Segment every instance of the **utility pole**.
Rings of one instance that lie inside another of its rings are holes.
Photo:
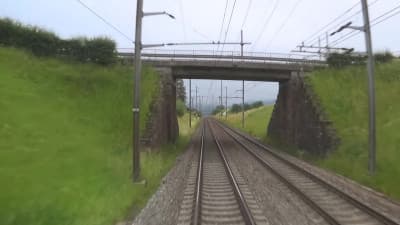
[[[192,121],[192,101],[191,97],[192,99],[191,90],[191,79],[189,79],[189,126],[191,129],[192,125],[191,127]]]
[[[368,71],[369,96],[369,165],[368,163],[369,172],[371,175],[375,173],[376,167],[376,128],[375,105],[375,92],[374,69],[374,62],[372,44],[371,30],[367,0],[361,0],[362,4],[363,15],[364,23],[364,27],[366,46],[368,57],[368,63],[367,67]]]
[[[142,63],[141,62],[141,52],[142,48],[149,47],[153,47],[156,45],[142,45],[142,20],[144,16],[166,15],[175,20],[175,17],[165,12],[153,12],[143,13],[143,0],[137,0],[136,16],[135,39],[135,64],[135,70],[133,100],[133,109],[132,107],[133,115],[133,136],[132,140],[133,152],[132,156],[133,166],[133,181],[135,182],[139,181],[140,177],[140,88]]]
[[[143,11],[143,0],[137,0],[136,22],[135,35],[135,74],[133,109],[132,108],[133,114],[133,173],[133,181],[139,181],[140,177],[140,132],[139,134],[140,128],[139,120],[140,118],[140,92],[141,70],[141,47],[142,49],[141,42],[142,25]]]
[[[197,111],[198,109],[198,87],[196,86],[195,102],[195,107]]]
[[[367,0],[361,0],[362,10],[363,14],[363,18],[364,26],[352,26],[352,22],[348,22],[348,23],[342,26],[336,31],[329,34],[332,36],[342,31],[347,28],[364,32],[365,36],[365,41],[368,58],[367,68],[368,74],[368,95],[369,117],[369,151],[368,168],[370,175],[374,175],[376,168],[376,130],[375,91],[374,68],[374,60],[372,44],[371,30],[368,6]]]
[[[241,30],[241,40],[240,44],[241,46],[241,55],[243,58],[243,50],[245,43],[243,41],[243,30]]]
[[[320,50],[319,51],[319,59],[322,60],[321,49],[322,48],[321,45],[321,39],[322,38],[318,37],[318,46]]]
[[[220,99],[220,106],[224,107],[223,106],[223,99],[222,101],[223,93],[223,82],[221,79],[220,92],[221,92]],[[222,110],[220,113],[220,117],[222,118]]]
[[[242,80],[242,128],[244,128],[244,80]],[[241,30],[241,57],[243,57],[243,45],[244,47],[243,40],[243,30]]]
[[[327,55],[328,57],[330,53],[329,42],[329,34],[330,33],[326,32],[326,43]]]
[[[227,121],[227,115],[228,111],[227,104],[228,97],[227,90],[227,86],[225,87],[226,93],[226,94],[225,98],[226,96],[225,101],[225,118]]]
[[[244,128],[244,110],[245,112],[244,105],[244,96],[245,92],[244,85],[244,79],[242,82],[242,128]]]

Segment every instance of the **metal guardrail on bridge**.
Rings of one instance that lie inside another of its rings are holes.
[[[196,50],[171,50],[149,49],[144,49],[142,52],[142,60],[153,60],[183,61],[196,61],[200,60],[205,61],[224,61],[241,62],[252,63],[250,62],[259,63],[273,63],[292,64],[296,64],[321,65],[321,66],[326,64],[326,62],[322,60],[314,59],[308,59],[303,55],[296,54],[274,53],[248,52],[244,52],[242,57],[240,52],[230,51],[223,51],[225,52],[218,51]],[[124,58],[130,58],[134,57],[134,52],[119,52],[117,56]]]

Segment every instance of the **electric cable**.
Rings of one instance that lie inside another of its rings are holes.
[[[400,14],[400,5],[397,5],[397,6],[386,12],[377,17],[371,21],[371,25],[369,26],[373,27],[395,16],[399,14]],[[332,42],[332,46],[336,46],[353,37],[363,32],[361,31],[354,30],[350,32],[341,37],[336,40]]]
[[[228,24],[227,29],[225,33],[224,43],[223,41],[222,45],[222,53],[224,49],[224,48],[228,33],[230,28],[231,22],[235,8],[237,0],[234,0],[234,2],[231,12]]]
[[[302,0],[298,0],[294,6],[291,10],[287,17],[285,19],[283,23],[282,24],[275,33],[267,44],[266,47],[267,49],[269,46],[275,39],[282,30],[286,25],[290,18],[292,17],[298,6]]]
[[[97,17],[110,27],[120,34],[128,40],[133,43],[134,43],[133,39],[132,39],[127,35],[111,23],[105,19],[105,18],[98,14],[98,13],[83,2],[80,0],[75,0]]]
[[[260,33],[259,34],[256,39],[251,49],[252,52],[254,48],[257,44],[261,38],[265,31],[277,8],[279,3],[279,0],[276,0],[273,8],[271,12],[267,18],[267,19],[264,23]]]

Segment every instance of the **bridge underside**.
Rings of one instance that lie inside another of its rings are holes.
[[[265,81],[280,82],[290,80],[291,76],[293,72],[308,71],[310,68],[306,66],[295,64],[273,63],[236,62],[226,61],[178,61],[160,60],[156,61],[148,60],[143,61],[148,65],[151,65],[157,68],[161,69],[161,68],[170,70],[172,77],[186,79],[204,79],[227,80]]]
[[[206,67],[172,67],[172,74],[175,78],[188,79],[204,79],[227,80],[235,80],[258,81],[272,81],[279,82],[289,80],[291,75],[291,71],[273,70],[256,69],[230,68]]]

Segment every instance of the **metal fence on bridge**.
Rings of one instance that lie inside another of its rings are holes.
[[[327,61],[319,60],[318,56],[306,56],[299,54],[276,53],[256,52],[244,52],[243,56],[241,56],[241,52],[237,51],[222,51],[200,50],[179,50],[157,49],[143,49],[142,54],[142,59],[145,61],[161,61],[165,60],[170,61],[210,61],[214,62],[221,61],[244,62],[249,63],[272,63],[312,65],[325,65]],[[133,49],[119,49],[118,56],[122,58],[133,58],[134,54]]]

